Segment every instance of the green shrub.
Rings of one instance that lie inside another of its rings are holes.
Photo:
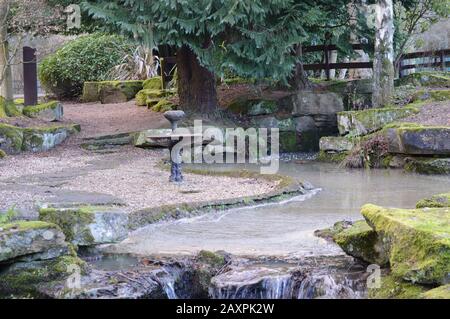
[[[59,98],[69,98],[81,95],[84,81],[97,81],[106,80],[107,72],[119,62],[123,55],[133,51],[134,46],[124,38],[116,35],[97,34],[99,33],[80,37],[68,43],[54,53],[45,58],[39,65],[39,78],[43,87],[54,94]]]

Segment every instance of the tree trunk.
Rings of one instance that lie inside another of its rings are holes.
[[[207,117],[216,116],[218,109],[218,104],[216,86],[216,80],[214,74],[201,65],[200,64],[195,54],[186,46],[182,46],[177,52],[177,67],[179,103],[181,109],[188,112],[199,113]]]
[[[302,62],[298,62],[295,67],[293,76],[292,77],[289,82],[292,87],[296,90],[301,90],[311,88],[311,83],[308,78],[304,70]],[[301,44],[299,44],[295,46],[295,55],[300,59],[302,55],[302,48]]]
[[[9,52],[7,33],[7,25],[6,21],[9,9],[9,5],[8,0],[0,0],[0,89],[1,87],[0,94],[7,100],[12,100],[13,98],[12,75]]]
[[[376,13],[376,24],[375,45],[375,49],[373,71],[373,88],[372,103],[374,107],[378,107],[386,105],[390,103],[394,88],[394,60],[393,39],[394,27],[393,4],[392,0],[378,0],[379,9]]]

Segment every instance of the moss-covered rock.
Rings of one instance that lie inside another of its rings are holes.
[[[0,123],[0,149],[4,151],[5,153],[10,154],[16,154],[20,152],[22,148],[23,138],[23,129],[19,127],[14,126],[7,124]]]
[[[399,79],[395,81],[395,86],[408,85],[432,87],[450,87],[450,76],[448,72],[417,72],[408,75]]]
[[[337,113],[338,129],[341,135],[349,134],[353,136],[362,136],[379,130],[387,124],[419,112],[419,108],[411,106],[398,108],[391,107],[369,109],[358,111],[346,111]]]
[[[85,207],[65,208],[41,208],[39,212],[39,219],[43,221],[51,222],[61,227],[68,241],[81,246],[88,246],[96,244],[116,242],[125,238],[128,233],[128,215],[123,211],[115,208],[99,206],[83,206]]]
[[[450,193],[445,193],[441,194],[434,195],[430,198],[426,198],[421,200],[416,204],[416,208],[422,208],[429,207],[433,208],[446,207],[450,207]]]
[[[299,150],[299,137],[298,137],[296,132],[294,131],[280,131],[279,134],[280,151],[285,152],[295,152]]]
[[[340,221],[336,222],[333,226],[325,229],[316,230],[314,233],[315,236],[331,241],[334,241],[334,236],[346,229],[352,226],[353,222],[343,220],[345,221]]]
[[[143,84],[143,89],[154,90],[162,90],[163,88],[162,78],[160,76],[156,76],[156,77],[151,78],[144,81]]]
[[[450,174],[450,158],[437,158],[415,157],[406,157],[406,163],[404,167],[405,171],[418,173],[425,174],[439,174],[446,175]]]
[[[46,151],[53,148],[57,145],[61,143],[65,140],[71,135],[79,131],[80,128],[79,125],[66,125],[62,126],[54,126],[34,128],[22,128],[23,136],[22,150],[27,151],[37,152]]]
[[[277,101],[273,100],[263,99],[259,99],[244,97],[239,97],[231,102],[227,107],[227,109],[237,114],[253,116],[264,115],[272,114],[277,112],[278,108]]]
[[[418,299],[423,298],[422,295],[427,289],[426,287],[409,282],[395,277],[391,275],[381,277],[381,288],[368,288],[368,298],[371,299]]]
[[[432,289],[431,289],[423,293],[420,297],[424,299],[450,299],[450,284],[448,284]]]
[[[61,103],[57,101],[52,101],[40,104],[33,106],[28,106],[24,107],[23,112],[24,115],[33,118],[38,118],[42,119],[46,121],[61,121],[63,116],[63,107]]]
[[[348,152],[330,152],[320,150],[318,155],[317,160],[324,162],[335,163],[340,163],[348,156]]]
[[[17,105],[12,101],[6,101],[4,97],[0,96],[0,118],[11,117],[21,116],[22,114]]]
[[[0,275],[0,296],[10,298],[11,296],[15,297],[36,298],[64,298],[71,288],[67,286],[69,277],[75,274],[80,275],[86,274],[88,268],[85,262],[76,256],[66,255],[51,260],[27,262],[16,263],[5,269]]]
[[[85,103],[94,102],[96,102],[100,100],[98,89],[99,87],[99,82],[84,82],[83,87],[83,91],[81,100]]]
[[[159,99],[166,96],[170,95],[170,92],[165,90],[145,89],[138,91],[135,96],[136,100],[136,105],[141,106],[147,106],[147,100],[150,99]]]
[[[394,128],[388,128],[384,130],[388,141],[388,149],[390,153],[396,153],[416,155],[450,155],[450,127],[442,126],[443,127],[433,126],[425,126],[408,124],[410,125],[401,126]]]
[[[342,230],[341,232],[337,232],[333,237],[334,241],[348,254],[371,264],[377,264],[381,266],[387,265],[389,261],[385,246],[383,242],[376,233],[364,220],[353,222],[352,226]]]
[[[327,137],[321,137],[319,142],[319,146],[320,150],[328,152],[343,152],[350,151],[354,145],[354,141],[353,140],[346,137],[325,136]]]
[[[446,208],[437,208],[424,210],[388,209],[374,205],[368,204],[363,206],[361,213],[369,224],[375,231],[384,244],[388,247],[389,261],[393,275],[415,283],[426,284],[446,284],[450,279],[450,210]]]
[[[35,259],[47,259],[59,256],[67,251],[67,245],[65,242],[65,237],[61,230],[57,225],[45,222],[37,221],[17,221],[0,225],[0,262],[8,261],[20,257],[26,256]]]
[[[1,159],[7,156],[7,155],[4,151],[0,149],[0,159]]]
[[[151,107],[152,110],[156,112],[160,112],[163,113],[167,111],[174,110],[176,109],[176,105],[168,100],[166,99],[160,99],[155,105]]]
[[[134,98],[137,93],[143,88],[143,81],[137,80],[130,80],[126,81],[103,81],[98,83],[98,93],[100,101],[104,104],[117,103],[121,103],[126,102]]]

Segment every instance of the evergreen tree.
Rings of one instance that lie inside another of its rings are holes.
[[[222,76],[227,69],[241,76],[260,79],[268,77],[286,83],[300,58],[297,53],[297,45],[309,40],[314,33],[321,34],[327,29],[337,30],[348,24],[346,5],[348,0],[199,0],[118,0],[114,1],[100,0],[83,2],[83,8],[87,10],[93,18],[103,19],[110,31],[124,33],[152,48],[159,44],[166,44],[177,48],[178,88],[181,108],[191,110],[205,114],[210,114],[217,110],[216,76]],[[345,32],[340,33],[345,36]]]

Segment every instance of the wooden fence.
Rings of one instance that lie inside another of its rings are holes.
[[[445,71],[450,67],[450,61],[447,61],[447,57],[450,56],[450,49],[444,49],[442,50],[417,52],[409,53],[402,55],[400,60],[399,73],[399,77],[402,77],[404,74],[403,70],[419,69],[423,69],[423,68],[436,70]],[[412,63],[407,61],[412,59],[417,59],[422,60],[418,63]],[[424,62],[423,60],[428,60],[429,61]]]
[[[420,68],[431,68],[441,70],[443,71],[450,67],[450,61],[445,60],[450,56],[450,49],[443,49],[445,50],[430,51],[416,52],[404,54],[400,60],[399,75],[400,77],[404,76],[402,71]],[[338,48],[336,45],[316,45],[314,46],[307,46],[303,47],[303,53],[319,52],[323,52],[324,62],[322,63],[303,64],[304,71],[319,71],[324,70],[328,81],[330,78],[330,69],[373,69],[373,61],[365,62],[350,62],[330,63],[330,53]],[[163,83],[167,83],[172,76],[170,73],[176,63],[176,57],[164,57],[161,62],[161,72],[163,79]],[[406,64],[406,61],[411,59],[427,59],[430,61],[413,64]],[[352,44],[353,50],[364,50],[364,45],[360,44]]]

